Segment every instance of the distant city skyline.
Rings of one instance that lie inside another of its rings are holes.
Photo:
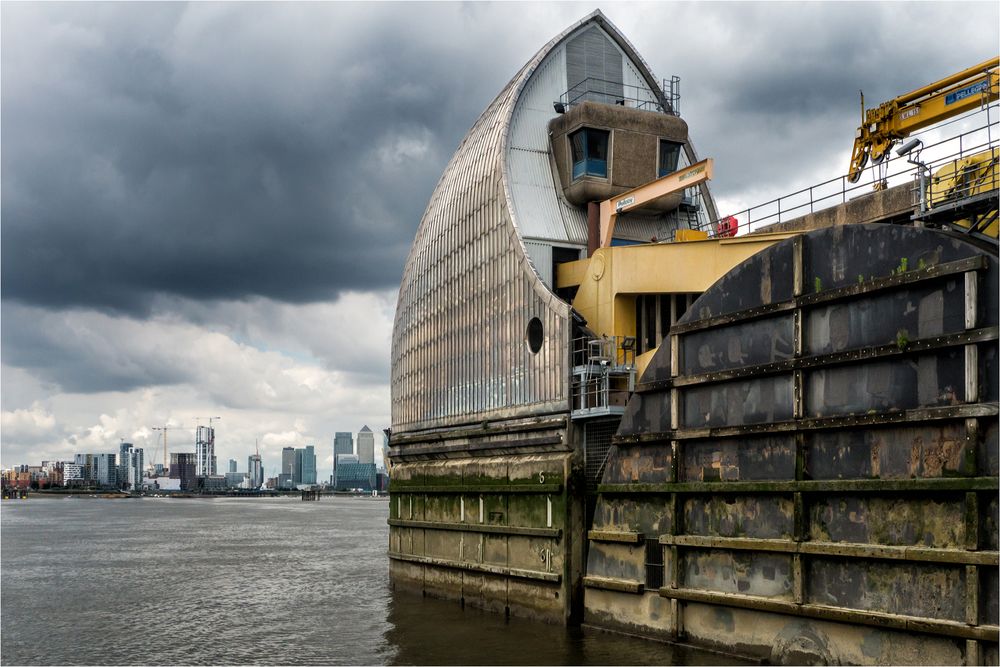
[[[162,469],[162,475],[173,477],[180,470],[193,477],[204,475],[198,466],[213,458],[207,444],[215,439],[214,429],[202,426],[198,429],[194,446],[187,450],[177,437],[170,441],[169,450],[171,465],[164,469],[160,464],[162,440],[156,444],[155,458],[151,458],[149,450],[121,440],[117,452],[75,452],[69,459],[51,461],[69,467],[69,475],[76,475],[90,467],[103,483],[121,486],[122,482],[133,484],[144,476]],[[316,454],[318,448],[314,444],[298,448],[289,445],[282,448],[277,461],[270,467],[266,456],[248,453],[246,469],[241,471],[238,458],[230,458],[225,472],[211,468],[208,474],[229,480],[245,476],[255,479],[251,474],[256,471],[261,484],[273,477],[281,477],[287,467],[290,482],[298,484],[332,483],[335,468],[331,465],[328,473],[316,463],[321,459]],[[357,432],[339,431],[334,434],[331,451],[337,448],[350,464],[374,464],[379,471],[384,469],[384,435],[376,448],[373,430],[366,423]],[[20,461],[0,467],[0,471],[23,468],[43,468],[49,461],[42,460],[39,467],[39,461]],[[189,472],[184,468],[176,468],[179,454],[182,466],[193,461],[194,468]]]

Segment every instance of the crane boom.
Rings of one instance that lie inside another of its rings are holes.
[[[163,427],[152,427],[152,430],[157,431],[162,431],[164,450],[163,448],[164,469],[168,468],[167,434],[169,430],[190,430],[190,427],[164,425]]]
[[[869,159],[874,163],[880,163],[895,143],[916,131],[1000,98],[998,79],[999,58],[994,58],[886,102],[876,108],[865,110],[862,96],[862,123],[857,130],[847,179],[852,183],[858,181]]]

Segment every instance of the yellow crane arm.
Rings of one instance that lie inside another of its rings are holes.
[[[1000,98],[1000,86],[997,81],[1000,68],[1000,58],[993,58],[916,90],[883,103],[879,107],[865,111],[862,97],[862,125],[857,129],[848,176],[849,182],[857,182],[869,159],[878,164],[897,141],[916,131]]]
[[[599,228],[600,240],[599,247],[603,248],[610,247],[618,215],[633,209],[640,208],[644,205],[670,194],[698,185],[712,178],[714,162],[710,157],[701,161],[604,201],[599,203]]]

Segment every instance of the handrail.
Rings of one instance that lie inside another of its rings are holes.
[[[803,188],[729,215],[724,215],[699,227],[712,237],[717,235],[717,230],[725,229],[728,236],[750,233],[762,227],[796,218],[844,203],[857,196],[871,192],[871,185],[860,182],[851,184],[845,175]],[[955,162],[998,146],[998,131],[1000,121],[990,121],[988,117],[986,124],[926,146],[921,149],[925,154],[950,150],[951,152],[928,161],[927,166],[932,172],[950,162]],[[889,158],[880,165],[869,165],[866,169],[872,170],[873,180],[878,180],[879,168],[887,174],[891,166],[910,164],[888,177],[899,185],[915,178],[920,167],[908,162],[909,155]],[[986,138],[970,145],[967,138],[978,133],[985,133]],[[737,226],[727,226],[724,222],[732,217],[736,218]],[[957,149],[948,146],[957,143]]]
[[[638,109],[665,113],[656,91],[648,87],[592,77],[588,77],[573,86],[567,91],[561,94],[555,104],[557,108],[561,107],[565,110],[581,102],[598,98],[594,101],[610,104],[616,104]],[[623,92],[620,94],[608,92],[610,87],[615,92],[618,88]]]

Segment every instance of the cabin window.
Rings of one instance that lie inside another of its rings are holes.
[[[583,128],[570,135],[571,152],[574,180],[586,175],[606,178],[608,174],[607,166],[609,135],[608,131],[589,128]]]
[[[680,153],[681,144],[676,142],[661,139],[659,143],[659,148],[658,177],[662,177],[674,172],[677,170]]]

